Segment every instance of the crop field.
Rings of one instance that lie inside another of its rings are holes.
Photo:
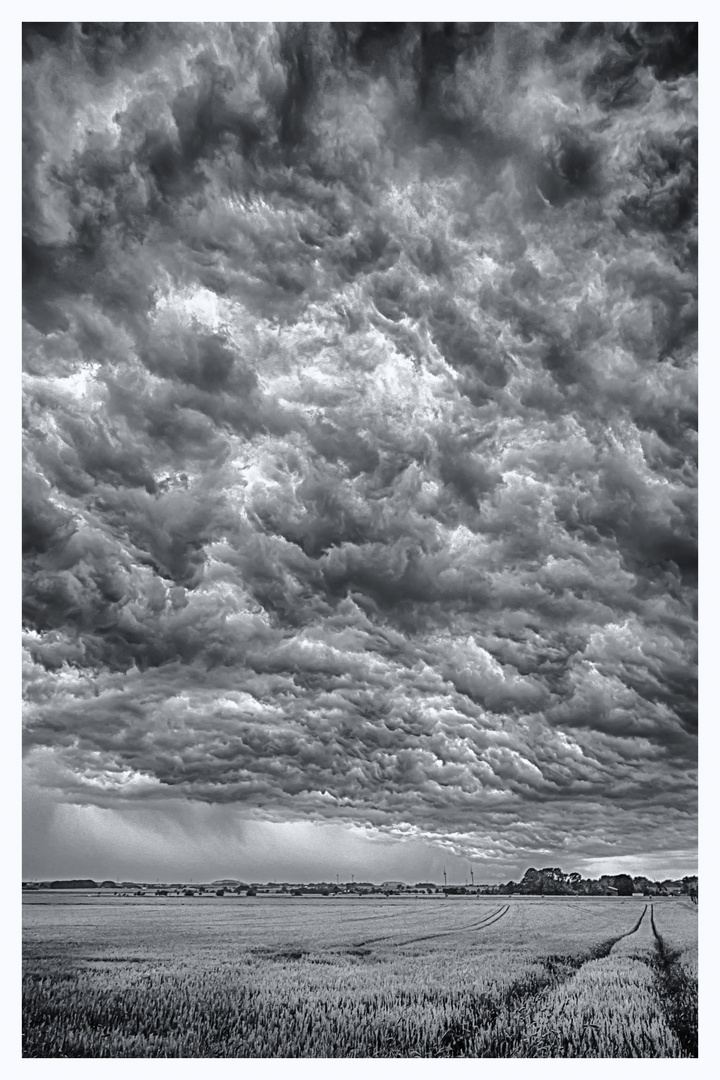
[[[24,902],[23,1054],[36,1057],[697,1057],[697,908],[687,899],[493,897],[421,898],[127,898],[32,894]]]

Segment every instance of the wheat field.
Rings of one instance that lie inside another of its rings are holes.
[[[23,1055],[30,1057],[585,1057],[697,1057],[697,909],[687,899],[491,897],[393,899],[213,898],[126,898],[50,894],[24,898]]]

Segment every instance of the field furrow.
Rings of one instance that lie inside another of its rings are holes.
[[[469,924],[455,925],[419,936],[409,937],[392,934],[367,939],[353,944],[356,948],[381,942],[392,942],[397,945],[407,945],[461,933],[473,932],[491,924],[507,913],[509,905],[504,905],[483,918],[478,922],[474,922]]]
[[[697,971],[697,945],[675,948],[658,933],[653,909],[651,913],[651,928],[657,944],[659,977],[666,1006],[668,1023],[674,1032],[685,1054],[690,1057],[698,1057],[698,994]]]

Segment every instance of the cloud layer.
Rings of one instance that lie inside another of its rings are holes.
[[[517,849],[602,856],[694,847],[696,780],[696,32],[690,25],[405,25],[29,24],[24,41],[25,468],[24,491],[26,735],[30,776],[72,801],[106,806],[177,799],[235,805],[273,821],[344,820],[505,863]]]

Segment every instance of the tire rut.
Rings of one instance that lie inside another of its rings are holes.
[[[491,921],[496,921],[509,911],[509,905],[504,905],[478,922],[461,926],[456,926],[448,928],[425,935],[396,942],[399,945],[412,944],[419,941],[427,940],[463,931],[472,931],[481,929]],[[396,934],[388,934],[353,943],[354,949],[364,946],[394,939]]]
[[[545,970],[544,974],[539,973],[527,981],[513,984],[500,1001],[492,995],[480,994],[475,1001],[465,1022],[460,1021],[450,1027],[444,1036],[437,1056],[463,1056],[465,1039],[471,1038],[474,1027],[497,1023],[504,1027],[509,1016],[521,1014],[532,1008],[533,998],[555,990],[571,980],[587,963],[608,957],[614,945],[638,932],[650,906],[646,904],[640,916],[630,930],[599,944],[587,953],[578,957],[557,955],[538,958]],[[507,1053],[505,1036],[500,1035],[482,1056],[487,1057],[501,1057],[514,1056]]]
[[[413,944],[419,942],[453,934],[458,932],[467,931],[471,932],[483,929],[500,920],[506,914],[509,909],[509,905],[506,905],[479,922],[466,927],[455,927],[429,934],[409,939],[397,943],[403,945]]]
[[[654,905],[650,907],[650,920],[657,950],[657,959],[656,963],[662,998],[668,1024],[680,1043],[685,1054],[692,1058],[698,1058],[698,1015],[697,986],[684,970],[679,962],[680,952],[669,948],[658,931],[654,920]]]
[[[401,917],[407,917],[407,910],[401,911],[393,911],[387,914],[372,914],[352,916],[343,921],[343,925],[348,925],[354,922],[366,922],[375,921],[380,919],[385,920],[389,920]]]
[[[652,919],[652,912],[651,905],[645,904],[643,911],[634,927],[628,932],[613,940],[607,952],[595,957],[596,959],[604,958],[609,955],[610,951],[620,942],[629,938],[638,933],[647,914],[650,908],[651,914],[651,921]]]

